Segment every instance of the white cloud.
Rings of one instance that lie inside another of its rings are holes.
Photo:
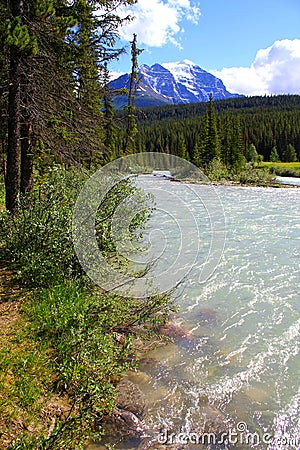
[[[196,24],[200,16],[200,11],[198,7],[192,5],[190,0],[139,0],[137,4],[125,8],[123,7],[118,11],[122,17],[129,15],[135,18],[128,24],[120,29],[120,37],[128,41],[132,39],[133,33],[137,34],[139,44],[143,44],[152,47],[160,47],[170,42],[179,47],[181,46],[175,36],[180,32],[184,32],[180,25],[182,19],[184,18]]]
[[[299,77],[300,69],[300,39],[286,40],[275,41],[273,45],[265,49],[260,49],[257,53],[254,61],[250,67],[240,67],[224,68],[219,71],[211,71],[214,75],[222,79],[222,80],[229,91],[250,95],[279,94],[300,94],[300,81]]]

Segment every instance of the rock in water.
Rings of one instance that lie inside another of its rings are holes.
[[[146,406],[146,401],[145,397],[134,383],[124,378],[117,386],[117,396],[115,400],[115,405],[116,403],[117,408],[130,412],[137,416],[138,418],[142,419]]]

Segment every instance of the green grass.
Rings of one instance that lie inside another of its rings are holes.
[[[53,394],[51,387],[56,375],[47,353],[41,350],[29,331],[27,319],[21,312],[20,302],[24,300],[22,290],[14,289],[14,300],[8,300],[0,304],[0,326],[1,330],[0,351],[0,447],[6,449],[16,438],[28,438],[37,433],[46,432],[51,423],[45,416],[48,404],[50,409],[54,407]],[[3,288],[7,289],[6,280],[7,274],[2,270],[0,276],[4,285],[0,290],[3,296]]]
[[[300,177],[300,162],[262,162],[260,167],[266,168],[280,176],[293,176]]]

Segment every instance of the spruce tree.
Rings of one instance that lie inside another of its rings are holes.
[[[184,135],[183,133],[179,133],[178,138],[177,155],[181,158],[186,160],[189,161],[190,159],[189,155],[187,151],[187,148]]]
[[[245,153],[245,157],[247,161],[247,162],[251,162],[251,163],[255,164],[258,162],[259,156],[256,150],[256,148],[254,144],[252,143],[246,147]]]
[[[213,103],[212,94],[210,94],[208,106],[208,110],[206,116],[204,136],[203,157],[204,163],[207,164],[214,159],[220,157],[220,143],[218,134],[216,117]]]
[[[276,146],[274,146],[271,151],[270,156],[269,158],[270,162],[279,162],[280,160],[278,152]]]
[[[0,56],[1,70],[0,76],[1,84],[1,116],[5,125],[1,131],[2,148],[5,148],[7,166],[5,180],[7,209],[13,213],[17,213],[18,191],[25,193],[32,189],[34,159],[41,159],[34,156],[35,151],[43,149],[47,152],[52,152],[58,162],[73,163],[78,162],[90,166],[101,159],[105,148],[105,127],[107,123],[102,112],[104,93],[102,73],[106,62],[119,55],[122,49],[114,49],[120,25],[126,20],[117,16],[114,11],[117,6],[134,3],[136,0],[110,0],[106,2],[90,0],[78,0],[74,2],[47,0],[11,0],[6,4],[3,0],[0,4],[1,52]]]
[[[202,163],[202,158],[199,144],[197,141],[194,146],[192,158],[192,163],[198,167],[201,167]]]
[[[295,147],[291,144],[288,144],[282,155],[282,160],[285,162],[296,162],[297,160],[297,155]]]
[[[30,35],[27,25],[24,22],[24,2],[21,0],[10,0],[9,5],[10,18],[6,21],[6,45],[9,55],[8,92],[8,100],[7,121],[8,125],[7,148],[7,161],[5,181],[6,193],[6,207],[12,214],[16,214],[18,207],[18,196],[20,171],[19,167],[20,161],[21,131],[22,115],[21,99],[27,110],[27,103],[28,97],[21,92],[21,84],[24,73],[24,68],[25,62],[29,57],[37,52],[37,41],[35,36]]]
[[[239,115],[238,117],[234,119],[232,126],[232,130],[231,149],[229,161],[229,166],[236,174],[241,170],[245,163],[245,158],[243,154],[243,150],[244,146],[242,130],[240,119]]]

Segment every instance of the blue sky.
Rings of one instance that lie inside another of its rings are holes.
[[[137,33],[139,47],[144,48],[144,52],[139,56],[139,63],[151,65],[155,63],[173,62],[188,59],[221,78],[229,90],[247,94],[300,93],[300,0],[155,0],[139,0],[137,5],[127,9],[122,13],[130,14],[136,18],[130,24],[121,30],[122,45],[132,38],[133,31]],[[118,63],[113,63],[112,70],[119,72],[130,72],[130,55],[122,57]]]

